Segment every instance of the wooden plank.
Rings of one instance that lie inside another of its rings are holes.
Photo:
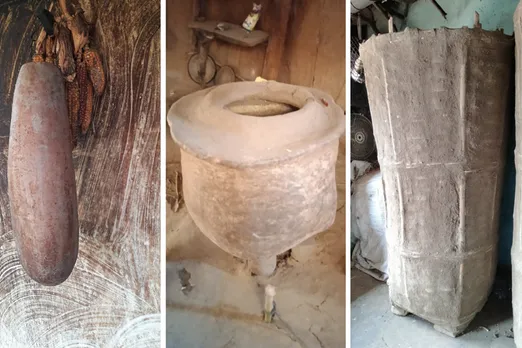
[[[312,86],[313,82],[318,51],[319,35],[321,27],[322,6],[322,1],[310,0],[295,0],[293,2],[284,56],[279,78],[282,82],[305,86]]]
[[[160,171],[160,3],[156,0],[128,0],[122,3],[90,0],[88,18],[96,18],[93,46],[100,50],[107,74],[107,85],[104,94],[96,102],[93,117],[93,127],[87,136],[80,139],[78,148],[73,153],[76,173],[80,226],[80,245],[79,258],[71,277],[64,283],[55,287],[42,286],[30,280],[23,271],[16,254],[6,193],[6,158],[13,89],[20,66],[31,59],[31,36],[39,27],[33,11],[40,6],[48,6],[49,0],[11,1],[8,6],[0,6],[0,58],[2,65],[0,84],[0,188],[4,194],[0,195],[0,308],[1,318],[0,347],[53,347],[77,345],[104,347],[158,347],[160,340]]]
[[[203,30],[203,31],[214,34],[217,39],[233,44],[245,47],[254,47],[267,41],[268,39],[268,33],[264,32],[260,30],[256,30],[249,32],[242,28],[240,25],[224,22],[209,20],[208,21],[200,22],[195,21],[190,23],[189,27],[193,29]],[[222,31],[216,28],[219,23],[223,23],[226,27],[226,29]]]
[[[279,81],[292,84],[318,88],[328,93],[344,108],[346,104],[345,95],[345,3],[339,0],[325,0],[321,1],[307,0],[294,0],[288,26],[288,32],[278,78]]]
[[[222,0],[206,0],[206,6],[204,14],[204,17],[209,20],[223,21],[236,24],[241,25],[248,15],[252,9],[252,2],[246,1],[233,1],[232,6],[230,1]],[[262,14],[260,22],[264,19]],[[256,27],[258,29],[263,27]]]
[[[178,99],[182,96],[199,89],[201,87],[190,79],[187,66],[188,65],[189,53],[194,51],[195,47],[191,40],[194,31],[187,26],[193,19],[194,12],[193,5],[190,1],[171,0],[167,1],[166,16],[167,24],[165,29],[167,34],[166,70],[167,104],[168,108]],[[200,1],[194,0],[195,3]]]
[[[281,65],[285,48],[285,43],[287,35],[287,31],[292,5],[292,0],[282,0],[271,4],[274,8],[272,9],[270,19],[271,25],[269,25],[270,29],[270,37],[266,52],[262,74],[265,79],[274,80],[278,80]]]
[[[313,83],[312,81],[312,87],[323,90],[331,95],[337,100],[340,95],[343,100],[338,103],[345,106],[345,94],[344,90],[345,84],[346,59],[345,52],[346,43],[345,30],[345,0],[325,0],[321,12],[321,23],[316,61],[315,62]]]

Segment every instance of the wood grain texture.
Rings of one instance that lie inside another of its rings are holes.
[[[279,76],[279,73],[285,49],[285,41],[286,41],[288,25],[290,13],[292,6],[292,0],[284,0],[278,2],[274,9],[278,12],[272,11],[270,13],[275,15],[269,18],[271,23],[266,26],[272,28],[266,52],[262,74],[265,79],[272,80],[277,80]]]
[[[195,49],[195,43],[192,42],[193,38],[193,31],[188,26],[193,20],[194,15],[193,2],[191,1],[170,0],[166,2],[167,16],[166,34],[167,58],[168,63],[166,75],[167,95],[167,109],[176,100],[182,96],[199,89],[201,87],[191,80],[189,76],[187,66],[190,55]],[[176,62],[176,64],[171,64],[171,62]]]
[[[12,96],[20,66],[31,59],[32,37],[38,35],[39,23],[33,14],[36,8],[50,4],[48,0],[19,1],[0,5],[0,116],[0,189],[4,194],[0,195],[0,347],[159,347],[160,337],[160,194],[160,4],[158,0],[114,2],[99,0],[81,1],[88,19],[95,20],[93,47],[99,49],[107,75],[107,86],[102,96],[96,100],[93,115],[93,126],[85,137],[81,137],[74,153],[80,221],[80,249],[78,262],[70,278],[58,287],[46,287],[33,282],[23,271],[17,256],[12,232],[7,194],[6,164]]]

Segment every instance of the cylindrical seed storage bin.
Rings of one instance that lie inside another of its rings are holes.
[[[242,82],[226,84],[194,93],[181,99],[171,107],[168,117],[172,137],[180,146],[184,197],[188,211],[201,231],[218,246],[234,256],[249,260],[253,263],[255,272],[269,275],[274,270],[276,255],[289,249],[315,234],[324,231],[332,225],[336,214],[337,195],[335,179],[335,166],[340,138],[345,128],[344,113],[329,95],[314,89],[271,82]]]
[[[451,336],[460,334],[485,304],[493,283],[497,262],[498,219],[505,153],[504,148],[506,111],[513,57],[513,40],[499,32],[489,32],[479,29],[442,29],[421,31],[416,29],[373,37],[362,45],[361,49],[379,159],[385,189],[389,283],[389,292],[393,313],[401,315],[412,313],[433,323],[436,329]]]

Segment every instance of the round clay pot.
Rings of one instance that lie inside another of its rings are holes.
[[[335,177],[335,167],[340,137],[345,129],[345,119],[343,111],[329,95],[317,90],[269,81],[265,82],[241,82],[226,84],[194,93],[179,100],[170,109],[168,117],[172,138],[180,145],[184,196],[188,211],[201,231],[218,246],[234,256],[254,261],[254,269],[261,269],[263,274],[270,274],[275,266],[275,257],[317,233],[324,231],[332,225],[336,214],[337,195]]]

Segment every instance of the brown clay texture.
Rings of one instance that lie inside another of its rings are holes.
[[[511,249],[512,269],[512,292],[513,314],[513,329],[515,342],[517,347],[522,347],[522,233],[520,211],[521,213],[522,175],[522,169],[521,165],[522,157],[522,130],[521,126],[522,118],[522,51],[522,4],[519,4],[514,15],[514,32],[516,43],[515,47],[516,71],[515,79],[516,95],[515,111],[516,127],[516,143],[515,154],[516,180],[514,216],[513,244]]]
[[[461,332],[482,308],[490,292],[496,270],[499,208],[504,162],[505,119],[512,67],[513,40],[498,32],[487,32],[480,29],[442,29],[422,31],[416,29],[374,37],[362,45],[360,51],[364,66],[375,137],[385,190],[387,237],[389,261],[389,290],[392,304],[427,320],[449,332]]]
[[[65,281],[73,269],[78,253],[78,222],[76,188],[72,156],[71,138],[62,73],[51,63],[26,63],[20,70],[14,93],[9,144],[8,169],[8,188],[13,228],[17,246],[22,265],[31,278],[42,284],[55,285]]]
[[[267,258],[286,251],[313,235],[329,228],[333,222],[336,214],[336,198],[335,165],[340,137],[344,131],[345,123],[343,111],[330,96],[317,90],[272,82],[238,82],[224,85],[194,93],[181,99],[171,107],[168,117],[172,137],[180,145],[184,199],[188,210],[200,230],[218,246],[232,255],[247,259]],[[252,110],[252,99],[291,104],[297,111],[271,116],[254,116],[235,113],[228,108],[230,103],[237,107],[238,101],[245,101],[246,110]],[[320,100],[327,100],[328,107]]]

